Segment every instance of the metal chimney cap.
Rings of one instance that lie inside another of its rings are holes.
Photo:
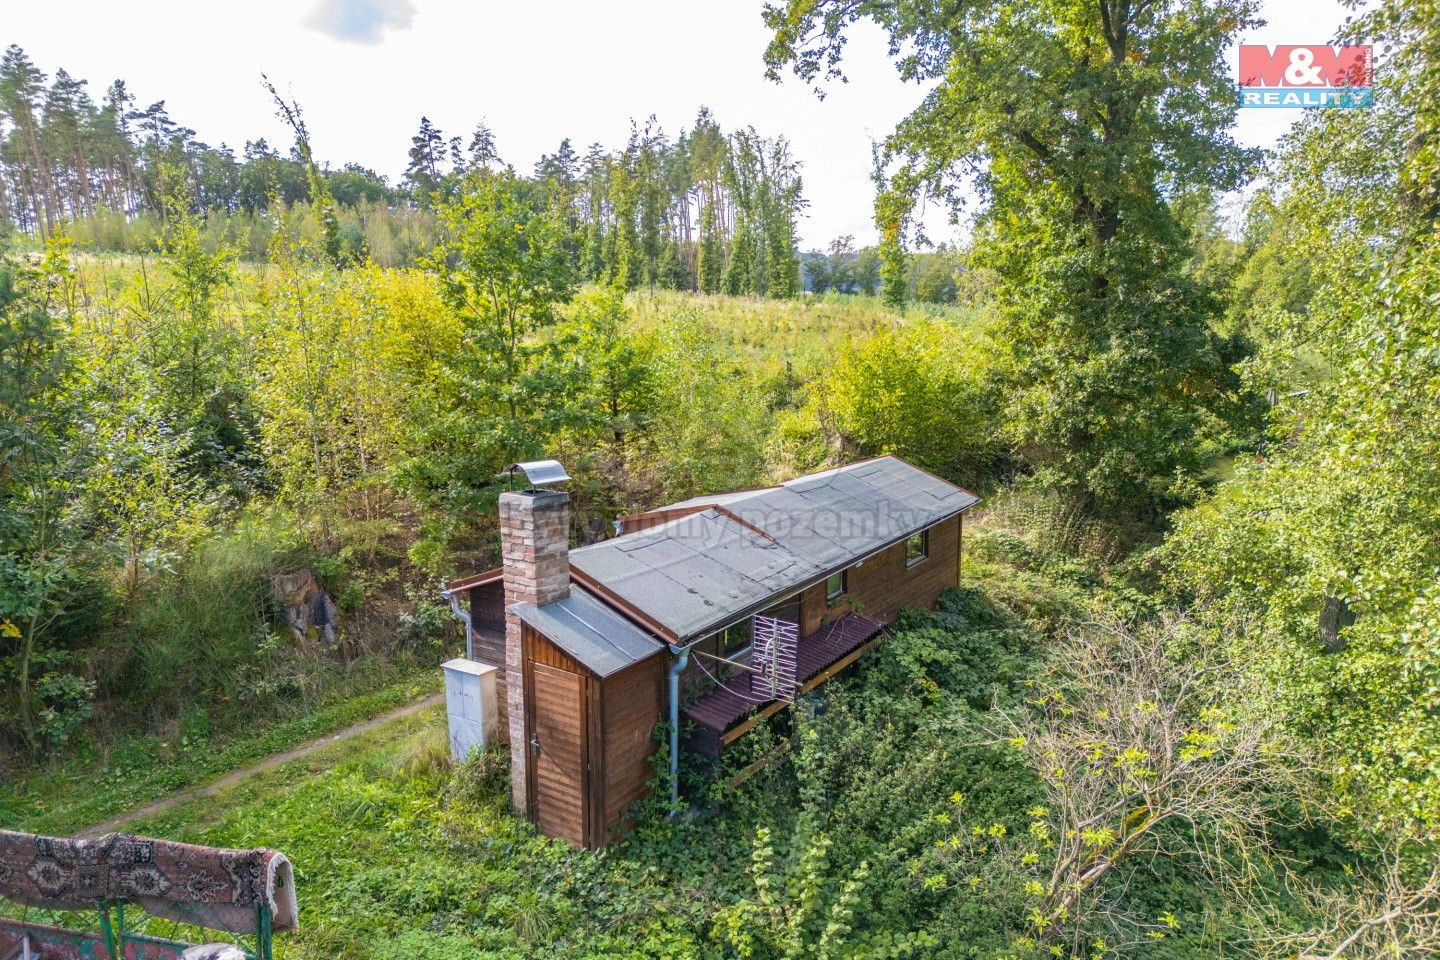
[[[498,476],[514,478],[517,473],[523,473],[532,488],[543,485],[564,482],[571,479],[559,461],[552,459],[510,464]]]

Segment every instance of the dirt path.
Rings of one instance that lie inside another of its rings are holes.
[[[339,742],[369,733],[377,728],[412,715],[444,701],[444,694],[434,694],[416,702],[324,736],[282,753],[273,755],[253,765],[233,771],[216,780],[204,785],[183,790],[106,820],[76,833],[76,837],[94,837],[114,830],[125,823],[162,813],[193,799],[214,795],[238,784],[249,778],[306,756]]]

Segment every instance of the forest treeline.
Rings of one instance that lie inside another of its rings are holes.
[[[807,290],[877,293],[882,285],[880,248],[855,249],[849,236],[796,262],[795,220],[805,205],[798,162],[784,138],[764,138],[751,127],[726,133],[703,107],[692,125],[672,140],[653,119],[632,128],[623,147],[611,150],[596,142],[579,151],[568,138],[536,162],[529,177],[563,207],[574,239],[566,246],[579,272],[588,279],[617,285],[785,298]],[[212,146],[170,115],[163,100],[141,107],[122,79],[111,83],[97,102],[87,83],[60,68],[50,77],[14,44],[0,57],[0,220],[22,234],[41,240],[62,224],[79,251],[151,254],[164,239],[167,194],[183,193],[192,212],[205,212],[201,240],[210,251],[229,246],[245,259],[264,260],[277,215],[292,215],[296,232],[314,237],[322,228],[310,215],[312,188],[305,161],[293,147],[283,153],[262,138],[245,142],[239,153],[224,144]],[[472,170],[504,168],[495,135],[482,120],[467,137],[449,136],[424,116],[408,146],[405,171],[399,184],[354,162],[317,171],[336,209],[341,253],[349,260],[395,267],[416,265],[438,240],[433,209]],[[958,263],[942,252],[901,258],[912,276],[897,277],[890,297],[954,303]]]
[[[435,643],[445,632],[421,583],[464,562],[489,563],[496,470],[512,460],[561,453],[587,485],[576,493],[577,514],[602,530],[610,517],[673,496],[749,484],[769,470],[779,443],[807,464],[848,443],[834,424],[775,441],[767,421],[801,404],[824,362],[811,322],[727,308],[715,319],[669,300],[666,315],[635,319],[625,293],[669,289],[793,301],[802,285],[793,224],[802,202],[799,166],[785,142],[745,129],[726,134],[705,110],[673,143],[654,123],[633,129],[623,150],[577,155],[566,141],[527,177],[503,162],[483,124],[466,145],[423,120],[399,191],[361,170],[327,171],[315,163],[300,107],[267,88],[296,139],[286,157],[252,142],[242,162],[169,120],[162,104],[135,111],[119,83],[98,108],[66,74],[50,82],[13,46],[3,62],[4,151],[17,243],[3,274],[8,455],[4,629],[14,642],[1,736],[29,755],[71,741],[94,718],[161,716],[183,698],[225,727],[245,705],[311,695],[337,683],[334,650],[268,664],[273,652],[253,642],[269,621],[260,572],[280,565],[331,564],[355,649],[362,665],[406,661],[415,629]],[[815,291],[875,293],[878,276],[899,292],[953,301],[959,254],[943,250],[896,274],[846,239],[805,265]],[[350,229],[359,215],[411,225],[409,268],[388,270]],[[177,613],[218,576],[248,588],[205,618]],[[833,342],[890,322],[884,309],[841,304]],[[107,224],[145,245],[138,258],[88,260]],[[973,442],[937,445],[925,462],[953,467]],[[988,451],[965,467],[983,476],[997,459]],[[211,653],[204,664],[186,655],[202,636]],[[247,224],[264,224],[259,260]],[[715,341],[738,333],[754,339],[723,348]]]
[[[313,198],[305,161],[293,150],[284,155],[262,139],[247,141],[239,155],[226,145],[212,146],[169,115],[163,100],[141,108],[122,80],[112,83],[97,103],[85,83],[61,69],[51,79],[13,44],[0,60],[0,218],[33,237],[44,238],[64,223],[83,248],[149,253],[165,228],[167,195],[183,191],[193,212],[205,212],[220,241],[261,258],[269,239],[269,212],[306,206]],[[640,286],[777,297],[794,296],[800,289],[794,221],[803,204],[798,166],[784,138],[766,139],[750,128],[728,133],[702,108],[692,128],[672,140],[652,121],[634,129],[618,151],[592,143],[582,155],[567,139],[537,162],[532,180],[551,192],[575,238],[567,249],[583,276],[633,289]],[[425,117],[409,146],[404,180],[393,186],[382,175],[354,164],[319,173],[342,215],[342,253],[353,262],[372,260],[396,266],[413,262],[436,241],[432,210],[470,171],[503,167],[492,132],[481,122],[467,140],[447,136]]]

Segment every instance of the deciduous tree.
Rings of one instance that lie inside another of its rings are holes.
[[[1224,357],[1208,326],[1216,303],[1180,269],[1187,251],[1166,196],[1176,183],[1229,190],[1243,180],[1250,158],[1228,136],[1236,105],[1224,51],[1255,18],[1250,0],[1133,2],[1125,0],[1059,0],[1015,6],[794,0],[766,8],[773,37],[766,57],[773,77],[788,65],[807,82],[838,76],[847,33],[860,20],[873,20],[888,33],[903,77],[936,85],[885,142],[876,163],[883,191],[876,212],[887,250],[897,250],[912,205],[927,192],[960,207],[963,189],[974,181],[984,198],[976,257],[1004,278],[999,300],[1009,329],[999,341],[1010,351],[1008,431],[1044,485],[1062,489],[1093,510],[1147,514],[1185,499],[1175,480],[1200,470],[1209,413],[1226,390]],[[887,300],[898,302],[900,287],[893,268],[887,274]]]

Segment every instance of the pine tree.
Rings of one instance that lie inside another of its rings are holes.
[[[18,153],[25,158],[21,182],[22,189],[27,193],[34,219],[32,223],[37,232],[42,227],[47,235],[53,230],[56,214],[49,166],[42,152],[39,122],[35,113],[41,102],[46,76],[33,63],[20,47],[12,44],[0,59],[0,113],[14,128],[19,144]]]
[[[412,139],[408,157],[409,161],[405,173],[405,180],[415,200],[423,205],[427,205],[431,196],[439,189],[442,174],[441,165],[445,157],[446,145],[442,132],[431,123],[427,117],[422,116],[419,131]]]
[[[503,161],[499,157],[493,132],[482,119],[477,125],[472,135],[468,148],[470,165],[472,169],[479,169],[488,170],[493,165],[502,167]]]
[[[86,133],[95,107],[85,90],[86,81],[72,78],[63,68],[56,73],[45,100],[42,135],[46,154],[64,179],[63,190],[68,196],[68,212],[71,219],[89,218],[93,216],[94,204],[87,153]]]

